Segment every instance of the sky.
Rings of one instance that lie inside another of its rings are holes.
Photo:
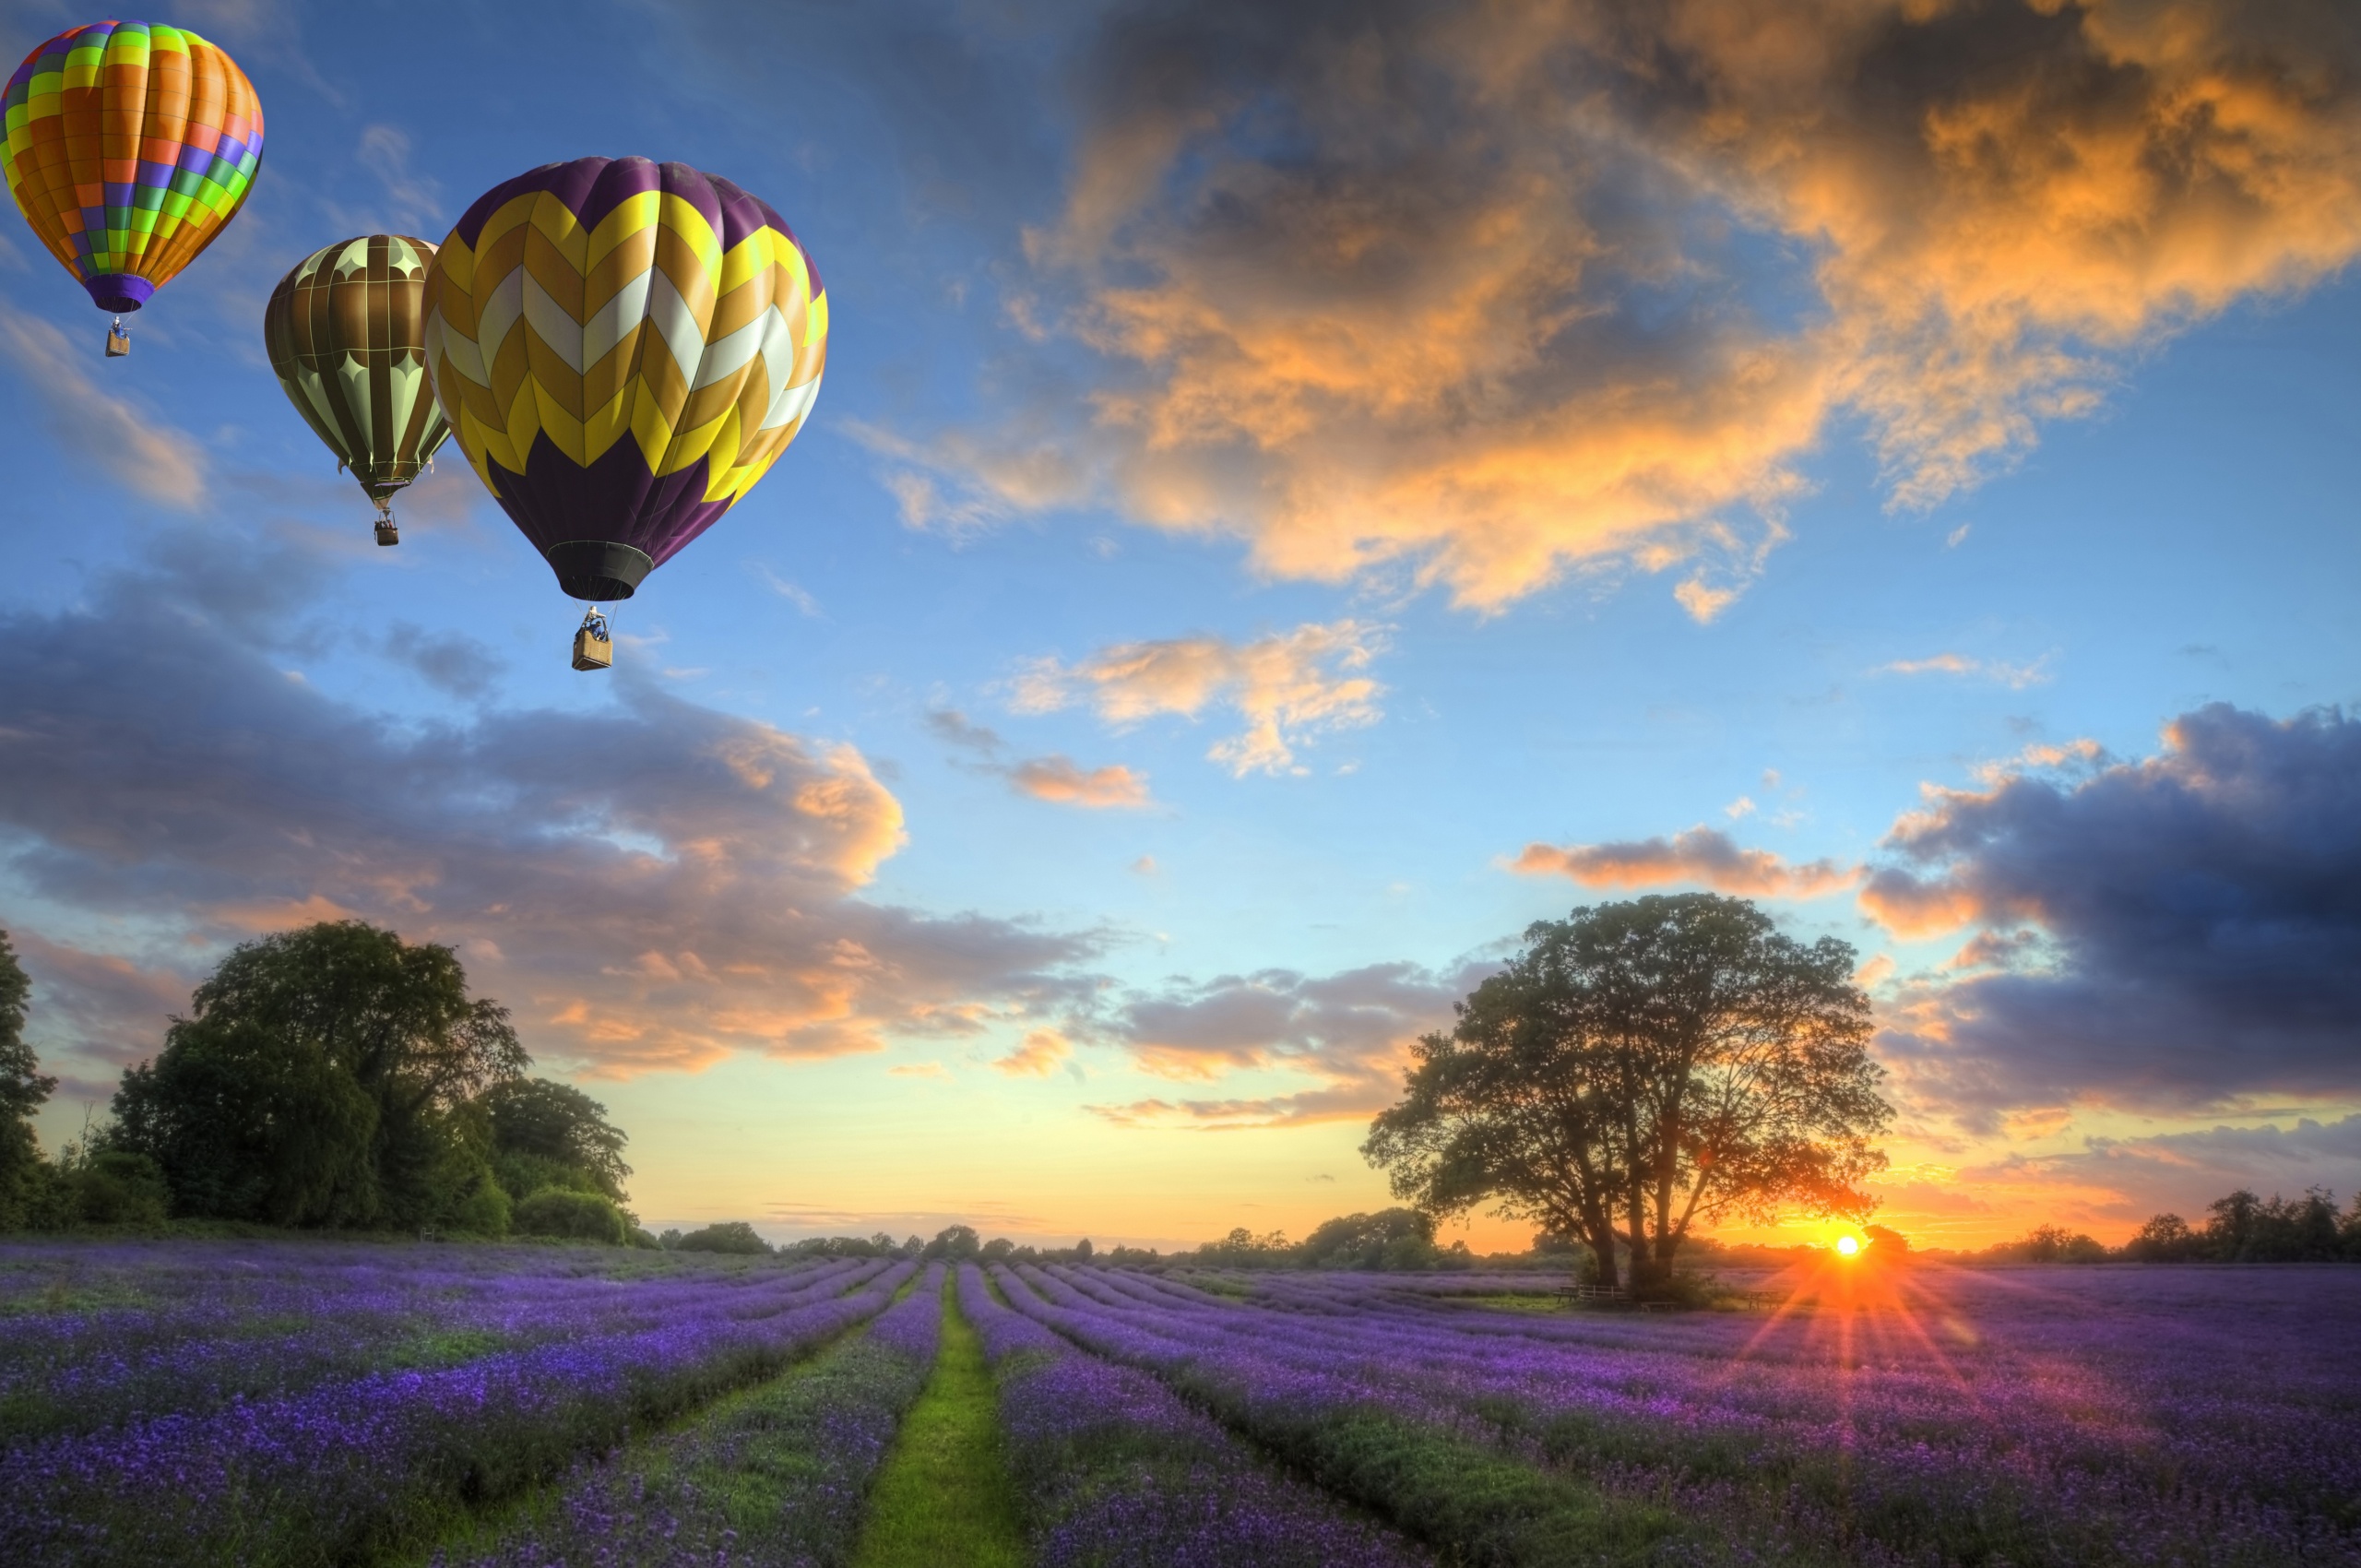
[[[2234,1189],[2361,1188],[2361,17],[2337,1],[1505,3],[408,4],[211,0],[149,10],[229,49],[262,97],[267,150],[245,210],[135,322],[130,357],[101,359],[103,319],[15,217],[0,240],[0,918],[36,983],[30,1035],[62,1084],[42,1131],[72,1137],[231,945],[315,919],[359,917],[453,946],[548,1073],[583,1086],[630,1134],[634,1207],[655,1227],[746,1218],[775,1237],[973,1225],[1023,1240],[1188,1246],[1240,1227],[1289,1232],[1392,1200],[1358,1149],[1409,1052],[1536,921],[1652,890],[1754,897],[1793,935],[1855,945],[1897,1116],[1878,1218],[1924,1245],[1978,1246],[2054,1221],[2110,1240]],[[480,192],[543,162],[595,154],[677,160],[740,183],[787,217],[830,292],[829,362],[813,419],[760,487],[618,610],[612,672],[567,668],[575,609],[456,452],[399,501],[401,548],[373,546],[368,505],[283,398],[262,350],[261,307],[280,273],[326,243],[379,230],[439,240]],[[40,0],[0,0],[6,59],[87,17]],[[1481,1216],[1445,1235],[1521,1249],[1530,1229]]]

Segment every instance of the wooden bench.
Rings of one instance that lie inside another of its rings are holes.
[[[1594,1301],[1626,1302],[1630,1299],[1627,1292],[1619,1287],[1609,1287],[1592,1285],[1576,1285],[1560,1289],[1555,1293],[1559,1300],[1571,1303]]]

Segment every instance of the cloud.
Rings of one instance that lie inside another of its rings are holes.
[[[1059,753],[1004,765],[998,759],[1005,744],[1002,737],[988,727],[972,724],[956,709],[938,709],[927,714],[925,725],[938,739],[981,759],[970,767],[1005,778],[1014,791],[1040,801],[1090,809],[1143,808],[1152,804],[1145,774],[1117,764],[1088,770]]]
[[[439,244],[448,222],[438,182],[411,169],[409,160],[414,146],[409,134],[391,125],[374,124],[362,128],[355,160],[380,183],[391,220],[403,231]]]
[[[1151,805],[1146,776],[1119,764],[1086,770],[1063,755],[1053,754],[1024,761],[1007,770],[1011,784],[1018,790],[1038,800],[1094,809],[1118,808],[1137,809]]]
[[[168,1016],[184,1011],[200,977],[184,969],[85,949],[53,940],[20,925],[9,933],[33,985],[29,1032],[48,1056],[47,1042],[54,1040],[117,1068],[130,1065],[154,1052]]]
[[[1090,989],[1074,971],[1096,940],[973,914],[935,917],[857,896],[903,841],[902,809],[858,753],[682,700],[639,673],[619,671],[611,704],[575,711],[485,709],[468,722],[406,727],[284,678],[275,650],[321,563],[280,548],[244,548],[235,577],[164,559],[99,580],[85,609],[0,614],[0,649],[15,675],[0,690],[0,866],[40,906],[156,932],[194,956],[255,932],[348,912],[462,946],[477,986],[510,1004],[535,1051],[609,1075],[705,1066],[737,1050],[797,1059],[874,1050],[896,1035],[976,1034],[991,1019],[1054,1016]],[[103,1009],[104,986],[84,980],[68,1008]]]
[[[1918,938],[1972,927],[1955,972],[1909,988],[1886,1009],[1880,1049],[1908,1095],[1985,1127],[2013,1111],[2088,1104],[2183,1113],[2229,1110],[2260,1098],[2347,1097],[2361,1091],[2361,725],[2338,710],[2316,710],[2282,721],[2217,704],[2180,717],[2166,728],[2159,755],[2066,772],[2007,772],[1983,791],[1931,790],[1926,807],[1897,821],[1860,896],[1862,909],[1898,934]]]
[[[1003,743],[1002,737],[989,727],[973,724],[958,710],[946,708],[928,711],[923,721],[929,731],[948,744],[989,757],[997,754]]]
[[[1149,1099],[1125,1104],[1090,1106],[1090,1111],[1120,1125],[1179,1124],[1206,1129],[1288,1125],[1365,1118],[1397,1099],[1411,1044],[1420,1033],[1449,1025],[1453,1004],[1484,978],[1492,966],[1469,962],[1444,973],[1396,961],[1318,977],[1280,969],[1219,977],[1203,984],[1183,983],[1128,999],[1097,1027],[1097,1038],[1121,1047],[1142,1072],[1181,1082],[1213,1083],[1238,1073],[1282,1072],[1312,1081],[1308,1087],[1263,1096]]]
[[[2243,300],[2304,289],[2346,267],[2361,244],[2361,97],[2349,89],[2360,48],[2337,0],[2057,6],[2032,0],[1686,0],[1439,6],[1406,0],[1130,0],[1103,11],[1073,68],[1085,122],[1060,210],[1025,234],[1030,272],[1010,286],[1009,310],[1044,361],[1085,361],[1086,386],[991,372],[1003,423],[901,438],[896,475],[908,511],[972,523],[1046,506],[1107,502],[1148,527],[1243,540],[1262,573],[1334,581],[1397,568],[1489,610],[1582,570],[1685,571],[1675,593],[1703,621],[1743,589],[1806,482],[1802,464],[1831,432],[1866,431],[1896,506],[1928,507],[2021,457],[2047,422],[2089,412],[2145,350]]]
[[[196,440],[136,400],[106,393],[91,378],[88,369],[96,353],[98,328],[78,353],[61,329],[0,302],[0,344],[7,345],[7,359],[45,410],[53,434],[110,479],[148,500],[180,510],[194,511],[205,505],[209,481],[209,463]]]
[[[1072,1051],[1071,1042],[1052,1028],[1029,1031],[1018,1046],[1007,1055],[994,1060],[991,1064],[997,1071],[1011,1076],[1048,1076],[1068,1059]]]
[[[2202,1224],[2209,1203],[2236,1189],[2292,1196],[2315,1184],[2347,1194],[2361,1185],[2361,1115],[2334,1120],[2294,1119],[2293,1124],[2224,1125],[2130,1138],[2085,1137],[2079,1147],[2045,1155],[2013,1154],[1947,1173],[1946,1181],[1885,1187],[1886,1206],[1880,1216],[1961,1218],[1987,1234],[2002,1212],[2020,1217],[2015,1234],[2032,1223],[2052,1221],[2091,1229],[2104,1240],[2120,1240],[2153,1215],[2168,1211]]]
[[[411,669],[433,687],[462,700],[478,701],[489,695],[505,669],[505,661],[480,640],[457,632],[431,632],[406,622],[395,622],[388,629],[381,645],[385,656]]]
[[[1293,747],[1311,734],[1375,723],[1383,687],[1363,672],[1386,645],[1386,628],[1347,620],[1325,624],[1311,624],[1241,645],[1206,635],[1109,647],[1070,667],[1051,658],[1035,661],[1014,683],[1014,706],[1020,713],[1043,713],[1085,701],[1108,723],[1122,728],[1165,713],[1194,719],[1209,707],[1226,707],[1247,720],[1246,730],[1212,746],[1206,755],[1241,778],[1252,772],[1299,772]]]
[[[1585,846],[1558,847],[1541,843],[1529,844],[1509,866],[1524,874],[1560,874],[1584,886],[1623,889],[1692,883],[1729,895],[1813,899],[1857,885],[1861,872],[1824,859],[1800,864],[1789,863],[1769,850],[1741,849],[1723,831],[1701,825],[1665,839],[1661,837]]]
[[[2047,656],[2031,662],[2015,664],[1973,659],[1953,653],[1946,652],[1917,659],[1896,660],[1880,667],[1878,672],[1908,675],[1929,673],[1941,673],[1987,678],[2017,690],[2049,681]]]
[[[751,564],[755,575],[774,592],[789,602],[806,618],[824,619],[824,613],[815,598],[801,586],[781,576],[765,564],[756,562]]]

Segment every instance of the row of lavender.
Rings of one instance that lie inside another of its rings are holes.
[[[189,1414],[388,1370],[436,1370],[500,1351],[651,1329],[690,1313],[766,1313],[772,1294],[840,1279],[846,1287],[884,1265],[846,1260],[784,1271],[739,1260],[665,1259],[587,1248],[396,1248],[379,1244],[143,1244],[11,1246],[0,1262],[0,1447],[61,1432],[90,1431],[160,1414]]]
[[[729,1399],[688,1430],[656,1441],[623,1458],[585,1462],[551,1502],[481,1545],[435,1552],[431,1568],[711,1568],[716,1564],[846,1564],[853,1559],[867,1492],[904,1413],[918,1397],[936,1360],[945,1266],[935,1263],[914,1288],[859,1336],[825,1353],[807,1369]]]
[[[1470,1311],[1330,1276],[1271,1281],[1247,1304],[1173,1282],[1094,1270],[1022,1268],[1014,1304],[1081,1344],[1157,1373],[1335,1486],[1474,1562],[1546,1562],[1571,1549],[1797,1561],[2244,1563],[2360,1563],[2361,1418],[2346,1360],[2323,1346],[2361,1347],[2361,1282],[2343,1275],[2156,1284],[2165,1300],[2077,1298],[2118,1288],[2081,1278],[1918,1274],[1887,1294],[1774,1317],[1551,1318]],[[1426,1479],[1481,1467],[1489,1455],[1522,1471],[1489,1471],[1485,1508]],[[1454,1450],[1419,1462],[1420,1433]]]
[[[1406,1540],[1343,1510],[1332,1499],[1280,1474],[1153,1377],[1089,1354],[995,1300],[979,1269],[969,1264],[959,1272],[960,1308],[977,1329],[997,1377],[1003,1429],[1038,1568],[1320,1568],[1333,1564],[1406,1568],[1428,1559]]]
[[[718,1274],[605,1287],[614,1302],[559,1290],[541,1295],[533,1342],[438,1370],[389,1370],[317,1379],[261,1397],[195,1398],[188,1408],[19,1442],[0,1454],[0,1562],[303,1564],[363,1561],[440,1532],[460,1513],[559,1477],[578,1460],[740,1386],[757,1382],[883,1310],[918,1265],[878,1262],[790,1271]],[[518,1289],[532,1296],[545,1281],[526,1280]]]

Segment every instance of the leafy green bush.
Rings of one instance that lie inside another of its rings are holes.
[[[732,1221],[714,1224],[686,1234],[670,1243],[675,1250],[750,1255],[767,1254],[772,1249],[746,1221]]]
[[[591,1241],[611,1245],[623,1245],[628,1230],[623,1214],[611,1201],[598,1195],[552,1188],[537,1193],[514,1208],[513,1227],[518,1234]]]
[[[162,1173],[155,1162],[143,1155],[116,1151],[101,1151],[79,1162],[64,1179],[74,1219],[85,1224],[159,1226],[167,1218],[168,1192]]]
[[[514,1207],[507,1194],[497,1182],[487,1179],[472,1192],[460,1198],[446,1209],[448,1228],[468,1234],[494,1238],[504,1237],[509,1233],[514,1220]]]

